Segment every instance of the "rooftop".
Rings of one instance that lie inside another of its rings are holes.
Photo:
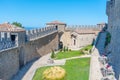
[[[45,24],[50,25],[57,25],[55,24],[61,25],[65,25],[67,24],[62,22],[55,20],[57,21],[53,21]]]
[[[16,26],[9,23],[2,23],[4,24],[0,24],[0,32],[18,32],[25,31],[23,28],[19,27]]]

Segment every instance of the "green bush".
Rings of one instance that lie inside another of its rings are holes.
[[[89,53],[92,53],[92,49],[91,50],[90,48]]]
[[[108,32],[107,32],[105,44],[105,48],[111,41],[111,34]]]
[[[85,54],[83,50],[80,51],[81,54]]]
[[[52,51],[51,58],[55,58],[55,54],[53,48]]]
[[[60,49],[60,52],[62,52],[62,49]]]
[[[88,48],[85,48],[85,51],[88,51]]]
[[[72,51],[70,48],[69,51]]]
[[[66,51],[69,51],[68,47],[66,47]]]
[[[64,46],[63,50],[65,53],[66,49],[65,46]]]

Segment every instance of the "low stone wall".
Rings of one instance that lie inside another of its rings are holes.
[[[19,68],[19,57],[18,48],[14,48],[0,52],[0,79],[5,80],[10,80],[8,79],[12,78],[12,76],[16,74],[18,72]]]

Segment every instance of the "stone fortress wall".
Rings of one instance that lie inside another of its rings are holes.
[[[10,80],[19,70],[21,68],[26,64],[31,61],[41,57],[46,54],[50,53],[51,51],[51,49],[56,50],[58,50],[60,45],[59,44],[60,41],[63,40],[63,46],[68,44],[68,42],[71,43],[71,34],[79,36],[78,38],[75,38],[81,42],[77,43],[75,44],[87,45],[82,43],[80,37],[80,36],[84,38],[85,37],[85,39],[88,38],[87,40],[91,39],[90,44],[92,41],[94,36],[96,36],[97,36],[97,34],[95,35],[95,33],[93,34],[94,31],[98,33],[98,32],[102,30],[105,25],[104,26],[99,25],[95,26],[85,26],[73,27],[75,26],[70,27],[66,27],[66,24],[58,24],[58,22],[56,26],[56,23],[54,26],[53,24],[41,29],[37,29],[29,30],[21,32],[0,32],[0,41],[2,45],[0,45],[0,79],[5,80]],[[86,33],[82,30],[92,30],[92,32],[86,34]],[[75,29],[80,30],[81,30],[84,32],[76,33]],[[15,35],[15,39],[12,41],[11,35]],[[82,40],[85,42],[87,42],[89,41],[84,41],[84,39]],[[68,33],[67,35],[65,34]]]
[[[103,28],[105,25],[105,23],[99,23],[101,24],[93,25],[67,25],[66,30],[75,30],[76,28],[79,29],[85,29],[83,30],[87,29],[98,30],[104,29]],[[103,24],[103,25],[102,26],[102,24]]]
[[[3,43],[2,39],[4,39],[5,46],[4,44],[0,45],[1,48],[0,53],[0,79],[5,80],[10,80],[19,70],[21,68],[27,63],[31,61],[32,60],[36,59],[43,56],[44,55],[51,52],[51,49],[56,50],[58,49],[58,33],[56,28],[55,27],[52,27],[48,28],[40,29],[39,28],[40,32],[35,32],[31,34],[31,33],[28,34],[26,30],[26,33],[23,35],[26,35],[26,38],[25,36],[23,37],[27,39],[25,39],[21,38],[20,43],[19,41],[15,41],[14,43],[10,40],[11,43],[9,45],[8,40],[10,38],[9,35],[6,35],[6,32],[2,32],[0,39],[1,40],[0,42]],[[11,32],[13,33],[9,33],[11,34],[16,33],[14,34],[19,34],[19,32]],[[22,36],[23,33],[20,33],[22,34],[18,37]],[[32,30],[30,31],[34,31],[36,30]],[[32,35],[32,37],[29,36]],[[16,43],[17,45],[14,44]],[[15,45],[13,46],[10,45]]]
[[[116,77],[117,79],[120,78],[120,0],[108,0],[107,3],[107,7],[106,12],[108,16],[108,31],[110,32],[111,36],[111,41],[109,45],[108,45],[106,50],[109,52],[110,52],[110,57],[109,55],[110,62],[113,66],[113,68],[116,74]]]

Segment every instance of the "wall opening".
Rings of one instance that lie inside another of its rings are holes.
[[[63,42],[60,41],[59,44],[59,49],[63,49]]]
[[[16,38],[16,35],[11,35],[11,41],[14,42],[15,42]]]
[[[74,45],[76,45],[76,40],[74,38]]]
[[[56,30],[58,30],[58,26],[57,25],[55,26]]]

